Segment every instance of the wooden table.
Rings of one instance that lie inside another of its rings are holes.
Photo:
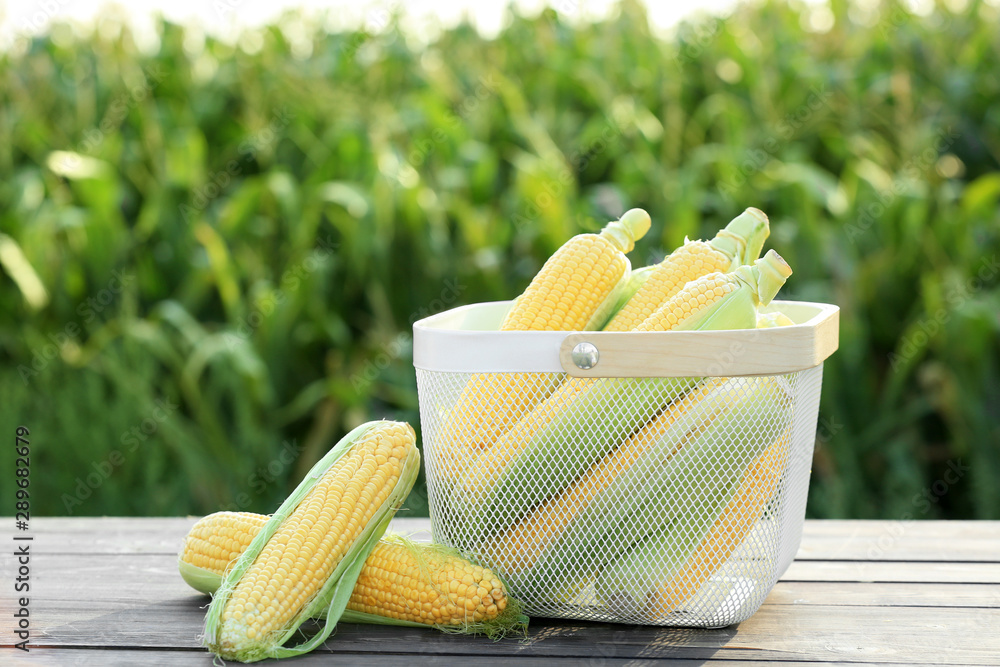
[[[786,667],[836,663],[894,665],[907,664],[1000,665],[1000,522],[924,522],[808,521],[798,557],[757,614],[740,625],[714,631],[533,619],[527,640],[509,639],[494,643],[486,638],[448,635],[432,630],[341,624],[326,646],[290,665],[417,665],[458,663],[491,664],[516,658],[516,665],[641,665],[658,663],[724,665],[779,663]],[[176,551],[194,518],[38,518],[31,521],[30,654],[13,649],[12,583],[16,575],[10,530],[4,530],[3,594],[0,598],[0,662],[4,665],[211,665],[212,659],[199,645],[206,599],[188,588],[176,571]],[[428,530],[427,519],[398,520],[398,531]]]

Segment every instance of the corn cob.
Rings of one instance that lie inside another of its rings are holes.
[[[482,632],[492,636],[500,636],[515,626],[525,627],[527,619],[518,613],[519,606],[507,596],[504,585],[492,571],[470,562],[456,550],[440,545],[419,545],[395,536],[382,540],[362,570],[348,607],[350,613],[345,620],[391,624],[402,621],[415,626],[433,626],[445,631],[460,632]]]
[[[619,220],[610,223],[598,234],[581,234],[572,238],[551,256],[526,289],[514,302],[501,325],[501,331],[595,330],[603,326],[629,286],[630,264],[625,255],[650,228],[650,217],[642,209],[630,209]],[[436,450],[438,474],[451,477],[476,450],[492,442],[521,416],[547,397],[558,385],[559,375],[544,373],[511,373],[505,374],[473,375],[452,410],[441,435],[442,447]]]
[[[191,587],[203,593],[215,593],[228,569],[245,550],[269,520],[270,516],[243,512],[216,512],[201,519],[193,526],[185,537],[178,563],[180,574]]]
[[[697,420],[690,417],[690,410],[709,394],[710,384],[703,384],[681,398],[636,433],[625,443],[593,466],[578,480],[558,495],[543,503],[489,544],[483,551],[495,555],[494,559],[498,567],[509,573],[519,573],[534,567],[540,557],[580,514],[614,484],[624,472],[661,440],[680,418],[687,419],[685,428],[692,428]],[[706,411],[701,422],[711,416],[711,411]]]
[[[506,561],[501,554],[524,550],[524,542],[508,541],[506,532],[493,547],[501,556],[497,564],[515,590],[524,589],[555,602],[564,602],[580,592],[604,566],[624,556],[630,545],[650,531],[656,532],[668,525],[699,520],[705,525],[698,537],[706,532],[735,488],[744,469],[787,424],[791,401],[786,382],[769,378],[726,379],[713,377],[687,398],[668,408],[669,418],[659,418],[652,428],[652,435],[645,429],[602,460],[563,493],[577,496],[597,480],[610,477],[612,482],[599,489],[587,503],[579,508],[569,506],[572,516],[563,529],[548,537],[547,547],[529,555],[528,568],[507,570],[498,564]],[[521,533],[562,500],[560,495],[532,511],[510,534]]]
[[[748,264],[756,260],[769,233],[768,219],[764,212],[749,207],[745,212],[733,220],[709,243],[698,241],[688,241],[657,265],[644,267],[634,271],[611,320],[604,330],[616,331],[637,330],[643,320],[678,293],[687,283],[714,271],[729,272],[743,264]],[[498,382],[516,381],[517,376],[499,376]],[[568,390],[561,404],[573,399],[575,392]],[[505,388],[500,388],[499,394],[504,396]],[[646,330],[657,330],[654,326]]]
[[[584,470],[652,418],[666,405],[700,382],[695,378],[569,378],[547,399],[520,420],[464,472],[454,498],[464,519],[463,535],[455,536],[466,548],[474,548],[487,529],[500,516],[512,524],[530,508],[564,488]],[[773,249],[753,267],[745,266],[730,274],[713,273],[693,281],[643,322],[635,331],[748,329],[756,325],[756,305],[769,303],[791,271]],[[621,408],[622,397],[628,397],[628,408]]]
[[[604,331],[630,331],[640,324],[660,306],[674,296],[689,282],[713,272],[729,273],[744,264],[751,265],[758,257],[769,232],[768,216],[756,208],[749,208],[733,220],[709,242],[688,240],[655,266],[651,274],[641,287],[615,315],[605,327]]]
[[[415,481],[420,462],[413,429],[406,423],[382,421],[363,424],[343,438],[311,471],[262,528],[227,573],[206,614],[205,644],[219,656],[244,662],[301,655],[326,640],[344,610],[362,566]],[[325,626],[310,640],[293,647],[282,646],[304,621],[323,612]]]
[[[794,321],[790,319],[787,315],[779,311],[775,311],[767,313],[759,313],[757,319],[757,329],[794,325]]]
[[[636,241],[646,234],[651,224],[649,216],[643,209],[630,209],[619,220],[611,222],[598,234],[580,234],[571,239],[552,255],[519,298],[501,325],[502,331],[530,331],[583,330],[600,328],[616,304],[620,291],[627,283],[630,271],[630,263],[624,254],[632,250]]]
[[[642,288],[659,266],[657,265],[650,265],[631,270],[629,277],[627,282],[621,291],[619,298],[606,321],[611,322]]]
[[[660,618],[676,610],[698,592],[714,573],[720,569],[747,537],[775,492],[788,459],[789,437],[787,432],[755,460],[744,475],[739,488],[694,551],[672,576],[660,576],[653,582],[658,585],[649,593],[646,618]],[[656,550],[654,563],[666,562],[664,556],[680,550],[669,540],[662,548]],[[634,565],[625,565],[626,571],[639,572]]]
[[[454,550],[442,545],[417,544],[398,536],[388,536],[379,541],[365,562],[341,620],[351,622],[402,625],[417,627],[433,626],[447,632],[482,633],[497,637],[525,625],[528,619],[520,614],[520,604],[507,596],[504,586],[492,571],[474,564]],[[215,593],[227,571],[268,521],[268,516],[242,512],[218,512],[201,519],[194,525],[185,539],[179,562],[182,577],[195,589],[205,593]]]

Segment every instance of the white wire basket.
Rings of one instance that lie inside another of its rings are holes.
[[[414,350],[433,539],[469,552],[500,575],[531,615],[652,625],[718,627],[739,623],[753,614],[792,561],[800,543],[817,421],[823,361],[837,349],[839,308],[827,304],[775,301],[766,310],[778,310],[790,317],[795,325],[755,330],[621,333],[601,332],[497,332],[510,302],[481,303],[450,310],[414,323]]]

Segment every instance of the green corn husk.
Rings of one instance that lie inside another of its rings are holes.
[[[709,529],[735,490],[747,466],[787,428],[792,400],[787,381],[780,378],[710,379],[714,386],[679,418],[636,461],[620,472],[613,484],[583,510],[530,568],[518,573],[507,573],[513,586],[528,588],[559,603],[574,597],[604,566],[621,558],[642,535],[662,531],[667,525],[698,538]]]
[[[789,427],[744,470],[740,481],[729,495],[715,494],[707,496],[621,559],[602,570],[595,584],[597,595],[621,616],[645,622],[660,621],[703,590],[716,572],[725,565],[749,534],[777,489],[786,466],[791,431]],[[728,584],[716,582],[714,600],[725,600],[722,588],[728,588]]]
[[[341,617],[366,559],[386,530],[393,516],[412,488],[419,470],[420,455],[414,443],[407,454],[400,476],[393,485],[393,489],[315,596],[298,610],[279,638],[260,638],[238,647],[224,647],[222,642],[223,612],[237,584],[281,525],[294,511],[328,470],[383,422],[370,422],[353,429],[318,462],[277,510],[228,572],[214,596],[206,615],[204,641],[207,647],[222,658],[250,662],[271,658],[293,657],[309,652],[326,640]],[[317,634],[300,644],[286,647],[285,643],[294,636],[303,622],[310,618],[322,619],[323,626]]]
[[[697,316],[686,320],[674,330],[680,331],[689,330],[754,329],[757,324],[757,309],[770,303],[791,274],[791,270],[777,252],[772,249],[767,252],[764,257],[755,261],[753,266],[745,265],[739,267],[730,274],[740,283],[739,289]]]
[[[767,216],[758,209],[750,207],[719,231],[709,244],[718,250],[733,258],[730,270],[734,270],[742,265],[750,265],[759,258],[764,244],[769,235],[769,222]]]
[[[194,589],[205,594],[214,594],[220,586],[223,580],[223,576],[216,572],[203,568],[198,567],[182,560],[178,560],[178,569],[181,576],[185,582]]]
[[[769,224],[767,216],[756,208],[748,208],[719,231],[710,242],[684,240],[686,242],[658,264],[644,268],[643,284],[632,291],[631,296],[617,308],[615,314],[604,327],[608,331],[628,331],[684,286],[676,282],[678,270],[695,280],[698,276],[689,272],[692,259],[689,253],[708,246],[729,260],[725,267],[715,266],[715,270],[731,272],[743,265],[749,265],[756,261],[769,234]],[[703,264],[701,273],[710,273],[713,269],[711,264]]]
[[[505,526],[497,525],[499,516],[510,526],[529,510],[565,488],[585,470],[653,417],[666,405],[698,384],[701,378],[569,378],[552,395],[523,417],[493,445],[487,448],[466,469],[454,491],[453,500],[462,518],[462,525],[454,536],[465,548],[473,549],[494,530],[502,530]],[[740,287],[709,308],[685,320],[674,330],[708,330],[751,329],[756,326],[758,305],[770,302],[791,270],[772,249],[752,267],[744,265],[729,275]]]
[[[592,330],[602,329],[607,323],[614,319],[615,315],[629,302],[648,280],[656,269],[656,265],[650,265],[631,270],[630,274],[626,282],[621,288],[616,302],[605,322],[602,323],[600,327],[594,327]]]

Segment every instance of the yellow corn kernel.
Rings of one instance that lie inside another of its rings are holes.
[[[633,331],[669,331],[677,328],[686,321],[709,309],[724,298],[728,294],[739,289],[739,283],[727,274],[714,272],[689,283],[673,297],[648,316],[643,322],[634,327]]]
[[[468,624],[493,620],[503,612],[507,605],[507,596],[503,585],[491,570],[474,564],[460,556],[439,552],[429,547],[404,542],[390,537],[380,542],[365,563],[348,604],[348,610],[430,625],[462,627]],[[391,583],[402,580],[402,586]]]
[[[604,328],[605,331],[632,331],[661,306],[683,289],[687,283],[714,272],[727,273],[743,265],[749,265],[756,260],[769,233],[769,223],[766,215],[758,209],[749,208],[717,233],[711,241],[687,241],[652,269],[651,273],[640,288]]]
[[[599,306],[609,295],[629,269],[629,264],[621,249],[603,237],[595,234],[582,234],[574,237],[549,258],[521,296],[515,301],[500,327],[500,331],[534,331],[583,330]]]
[[[228,567],[247,547],[268,520],[269,516],[245,512],[217,512],[201,519],[194,525],[185,538],[180,557],[181,561],[202,569],[223,575]]]
[[[661,262],[636,294],[615,316],[609,324],[605,326],[604,331],[632,331],[638,326],[664,303],[677,294],[688,283],[710,273],[728,271],[732,262],[731,258],[704,241],[690,241],[679,248]]]
[[[630,272],[630,264],[624,253],[629,252],[650,227],[649,215],[640,209],[631,209],[620,220],[609,223],[600,234],[580,234],[569,240],[549,258],[521,296],[514,301],[501,326],[501,331],[571,331],[598,328],[609,315]],[[442,447],[437,450],[439,473],[450,477],[463,467],[462,462],[473,452],[493,442],[519,418],[548,396],[558,385],[558,374],[536,373],[473,375],[453,408],[441,436]]]

